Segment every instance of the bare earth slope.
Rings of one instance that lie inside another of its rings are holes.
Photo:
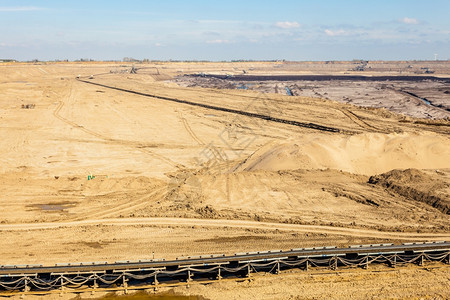
[[[413,169],[408,169],[406,170],[395,170],[376,176],[374,176],[369,179],[369,183],[381,185],[386,188],[402,196],[429,204],[447,214],[450,214],[450,185],[448,181],[443,179],[444,175],[447,180],[449,176],[448,171],[446,172],[438,170],[430,174]]]

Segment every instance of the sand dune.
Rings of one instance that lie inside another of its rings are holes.
[[[270,144],[258,150],[249,157],[246,162],[236,167],[234,171],[266,170],[270,171],[304,169],[335,169],[357,174],[371,175],[386,172],[393,169],[404,169],[408,168],[425,169],[450,168],[450,139],[441,135],[408,133],[396,134],[366,133],[347,137],[339,136],[320,136],[310,135],[298,140],[277,144]]]

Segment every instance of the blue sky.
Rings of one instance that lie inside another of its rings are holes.
[[[377,0],[340,0],[293,1],[285,0],[270,1],[234,0],[220,1],[136,0],[118,1],[92,0],[88,1],[54,0],[42,1],[0,0],[0,58],[12,58],[20,60],[38,59],[42,60],[90,58],[99,60],[120,59],[126,57],[156,59],[176,59],[219,60],[252,59],[323,60],[339,60],[366,59],[370,60],[433,59],[436,52],[439,59],[450,59],[450,0],[444,0]]]

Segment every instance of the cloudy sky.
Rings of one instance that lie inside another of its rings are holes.
[[[42,60],[90,58],[99,60],[120,59],[126,57],[156,59],[234,60],[239,59],[331,60],[366,59],[370,60],[433,59],[437,53],[439,59],[450,59],[450,0],[444,0],[309,0],[278,0],[274,1],[232,0],[223,1],[189,0],[140,0],[90,0],[66,1],[54,0],[40,1],[0,0],[0,58],[12,58],[20,60],[38,59]]]

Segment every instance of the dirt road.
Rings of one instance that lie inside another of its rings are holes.
[[[419,233],[397,232],[384,232],[372,230],[333,227],[331,226],[321,226],[274,223],[250,221],[232,220],[217,220],[199,219],[177,218],[133,218],[127,219],[121,218],[119,219],[91,219],[82,221],[66,222],[42,223],[0,225],[0,231],[10,231],[33,230],[55,228],[59,228],[95,225],[111,225],[115,226],[128,225],[160,225],[183,226],[218,227],[245,228],[252,229],[275,230],[336,234],[344,236],[378,238],[382,239],[421,240],[435,241],[444,240],[450,240],[450,233]]]

